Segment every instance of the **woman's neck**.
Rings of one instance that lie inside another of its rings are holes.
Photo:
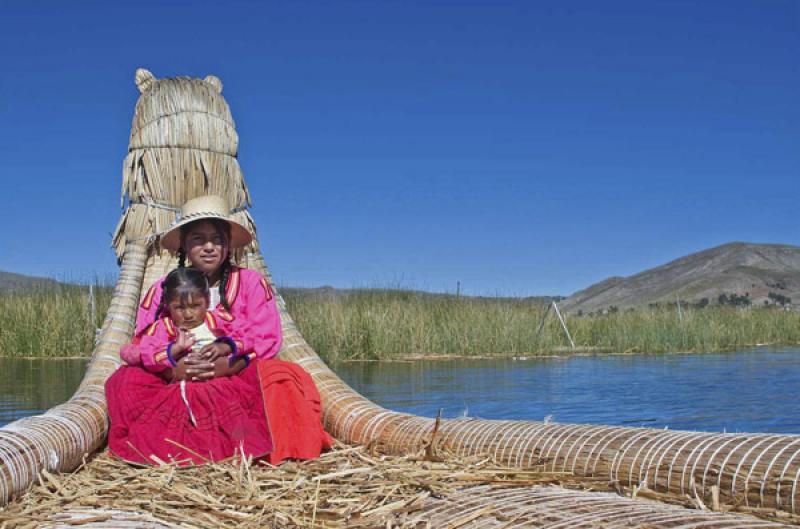
[[[211,287],[219,286],[220,280],[221,282],[222,274],[221,269],[212,274],[207,276],[210,288]]]

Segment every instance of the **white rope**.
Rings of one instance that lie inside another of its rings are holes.
[[[800,438],[797,439],[781,448],[777,454],[773,457],[764,474],[759,491],[760,505],[764,506],[764,490],[768,480],[771,470],[773,466],[778,460],[785,451],[790,447],[800,443]]]
[[[665,486],[665,491],[670,491],[671,478],[673,471],[673,467],[676,460],[685,447],[695,440],[703,437],[704,433],[690,432],[684,432],[684,434],[675,439],[661,455],[658,462],[654,476],[654,484],[657,483],[658,472],[661,466],[663,459],[672,447],[677,445],[682,440],[686,440],[679,449],[676,449],[675,453],[667,469],[668,473]]]
[[[755,438],[751,438],[746,436],[744,440],[732,450],[730,450],[723,461],[717,481],[717,486],[721,489],[721,483],[724,469],[727,465],[728,461],[739,448],[743,447],[749,442],[755,440]],[[739,464],[736,468],[734,474],[732,474],[732,482],[731,495],[735,494],[733,487],[733,483],[734,485],[741,463],[741,458]],[[767,439],[765,438],[756,443],[756,447],[760,442],[762,442]],[[745,453],[743,457],[746,457],[747,453]]]
[[[630,465],[628,479],[628,483],[633,483],[633,473],[636,468],[636,463],[639,457],[646,448],[647,450],[638,468],[637,483],[641,484],[643,480],[647,482],[649,468],[647,468],[646,463],[654,447],[658,445],[664,438],[670,438],[670,436],[663,433],[653,436],[653,438],[644,443],[636,453]],[[647,449],[648,445],[651,448]]]
[[[567,440],[572,439],[572,436],[575,431],[581,432],[586,429],[585,425],[576,424],[575,428],[571,428],[566,432],[561,441],[556,452],[553,456],[553,462],[552,471],[555,472],[556,470],[556,462]],[[562,468],[567,465],[566,453],[562,460]],[[550,457],[550,450],[548,448],[546,457]],[[575,446],[575,441],[571,442],[569,447]],[[555,443],[552,444],[555,446]]]
[[[535,432],[543,428],[543,424],[541,423],[532,422],[525,426],[519,433],[520,434],[513,437],[514,443],[511,449],[511,452],[506,459],[510,464],[516,452],[516,460],[514,463],[516,467],[520,467],[522,458],[525,454],[523,441],[530,442]]]
[[[528,459],[527,467],[531,467],[531,461],[534,454],[533,449],[529,449],[530,444],[535,442],[539,435],[539,433],[547,429],[548,425],[542,422],[543,423],[534,423],[535,426],[530,433],[528,433],[522,439],[518,439],[516,444],[520,447],[517,457],[516,467],[521,467],[523,458],[527,455]]]
[[[499,461],[505,457],[505,448],[518,431],[520,429],[524,428],[525,423],[521,423],[517,421],[506,421],[505,425],[501,430],[501,435],[498,440],[494,444],[494,452],[492,458],[495,461]],[[502,452],[503,456],[500,455]]]
[[[466,437],[463,444],[470,449],[472,454],[483,452],[482,447],[482,443],[484,443],[488,440],[492,441],[492,436],[495,431],[503,426],[504,421],[478,421],[481,423],[478,428],[473,431],[472,438]],[[478,445],[477,441],[480,437],[481,445]]]
[[[465,423],[466,423],[466,427],[461,430],[459,437],[456,441],[458,443],[456,454],[459,457],[463,457],[468,454],[471,447],[467,444],[467,440],[473,433],[475,431],[479,429],[483,426],[483,421],[473,418],[469,418],[459,424],[459,427]]]
[[[776,490],[776,505],[779,509],[781,505],[780,489],[783,479],[792,462],[800,455],[800,449],[798,449],[787,461],[781,473],[777,483]]]
[[[181,379],[180,384],[180,392],[182,400],[184,403],[188,412],[190,420],[193,426],[197,427],[197,422],[192,410],[186,394],[186,381]]]
[[[620,448],[616,452],[612,461],[611,468],[609,474],[611,480],[619,480],[619,468],[622,464],[626,454],[630,447],[634,445],[641,438],[650,436],[653,432],[647,429],[645,429],[640,432],[633,435],[624,441]]]
[[[615,434],[608,439],[605,444],[597,453],[597,457],[594,462],[592,469],[592,475],[596,475],[596,467],[599,462],[602,455],[612,442],[616,441],[618,438],[623,437],[630,434],[631,432],[621,428],[618,428]]]
[[[701,486],[701,490],[703,495],[705,494],[705,489],[706,477],[709,471],[712,464],[715,460],[717,456],[722,449],[730,444],[735,441],[744,437],[740,435],[734,435],[729,439],[720,445],[709,458],[705,467],[703,471],[703,477]],[[723,462],[718,471],[718,478],[722,475],[725,463],[727,462],[727,457]]]
[[[698,435],[690,437],[687,441],[685,441],[675,453],[670,463],[667,479],[667,491],[671,491],[671,480],[673,473],[673,469],[680,455],[683,453],[684,449],[692,448],[692,446],[695,442],[702,443],[707,437],[707,433],[699,433]],[[680,489],[682,493],[683,490],[683,474],[681,478]],[[687,461],[688,457],[684,457],[683,460]],[[695,450],[697,445],[695,443]]]
[[[713,437],[709,437],[704,439],[693,449],[685,460],[681,475],[681,493],[684,493],[683,485],[687,469],[691,461],[692,465],[692,469],[689,478],[691,479],[692,487],[696,489],[696,482],[694,473],[696,468],[696,465],[698,461],[709,447],[719,440],[719,438]],[[700,452],[695,459],[694,455],[700,448]]]
[[[594,426],[586,430],[585,438],[579,446],[577,440],[570,449],[565,459],[564,466],[562,467],[562,471],[566,469],[567,462],[575,447],[578,447],[575,453],[570,471],[574,473],[581,454],[588,441],[598,434],[605,432],[607,428]]]
[[[618,434],[618,430],[613,427],[607,427],[601,432],[597,432],[603,434],[596,443],[593,443],[588,453],[584,462],[584,466],[582,471],[582,475],[587,475],[589,463],[592,461],[592,457],[595,451],[607,438],[612,437]],[[594,473],[595,464],[593,468],[592,473]]]

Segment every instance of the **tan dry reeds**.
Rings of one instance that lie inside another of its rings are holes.
[[[142,93],[135,108],[128,153],[124,161],[121,200],[123,207],[127,196],[128,206],[115,231],[113,242],[119,259],[128,240],[153,242],[153,236],[170,227],[181,204],[192,198],[208,194],[225,197],[236,213],[237,219],[255,235],[255,225],[246,209],[252,202],[237,159],[238,138],[229,108],[221,93],[223,84],[214,75],[202,80],[185,77],[158,80],[148,71],[139,68],[136,75],[137,85]],[[255,239],[249,251],[258,251]]]
[[[273,466],[233,458],[232,462],[180,468],[173,463],[144,468],[123,463],[103,453],[73,474],[58,476],[45,472],[31,492],[0,514],[0,527],[146,527],[246,528],[275,527],[355,528],[526,527],[633,527],[668,528],[676,524],[718,528],[747,527],[784,527],[774,513],[758,513],[772,517],[772,521],[716,512],[686,509],[652,501],[647,491],[637,491],[636,500],[619,496],[606,481],[576,478],[568,473],[516,469],[497,465],[487,457],[455,458],[445,450],[421,450],[409,456],[379,456],[362,447],[349,447],[340,444],[317,460]],[[667,501],[681,505],[692,503],[679,497],[665,497]]]
[[[123,266],[99,344],[82,385],[71,401],[39,417],[23,419],[0,430],[0,500],[5,501],[26,489],[41,471],[67,471],[77,466],[84,454],[92,453],[105,440],[106,424],[103,382],[119,363],[118,348],[131,336],[137,303],[144,287],[175,265],[174,259],[156,248],[154,235],[170,224],[178,207],[189,198],[208,193],[221,193],[238,209],[250,202],[235,156],[237,140],[218,78],[156,80],[148,71],[138,71],[137,84],[143,93],[137,106],[129,156],[125,167],[123,190],[130,200],[113,240]],[[689,496],[693,501],[794,511],[800,509],[798,482],[800,478],[800,436],[740,436],[507,421],[443,420],[437,435],[461,458],[485,453],[505,466],[524,469],[542,466],[556,472],[572,472],[647,491]],[[602,521],[610,528],[628,516],[654,527],[724,527],[758,527],[769,522],[737,518],[729,521],[665,506],[617,506],[619,499],[588,492],[576,497],[561,489],[526,488],[524,492],[502,492],[489,487],[444,495],[430,511],[438,527],[474,527],[493,516],[493,526],[535,526],[543,521],[570,520],[552,526],[577,527]],[[312,374],[322,394],[326,428],[347,444],[372,444],[394,454],[414,450],[433,432],[434,420],[385,410],[357,394],[337,377],[304,341],[278,295],[285,339],[281,357],[299,363]],[[270,276],[255,243],[239,256],[241,263]],[[245,210],[237,214],[252,223]]]

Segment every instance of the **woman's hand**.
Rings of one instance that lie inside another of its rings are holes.
[[[179,381],[185,380],[190,381],[205,381],[220,377],[230,376],[237,373],[247,365],[243,359],[239,359],[231,366],[229,362],[230,348],[227,344],[218,342],[209,345],[197,352],[190,352],[178,361],[177,365],[174,369],[174,380]],[[202,355],[206,348],[209,356],[216,355],[215,359],[210,360]]]
[[[224,342],[213,342],[200,349],[198,353],[202,358],[208,362],[214,362],[218,359],[228,357],[232,352],[230,345]]]
[[[176,380],[203,381],[215,378],[215,363],[204,358],[197,352],[191,352],[179,361],[179,367],[183,366],[183,373],[179,368],[176,374]],[[183,374],[183,378],[180,377]]]
[[[243,358],[239,358],[231,365],[229,358],[220,358],[215,361],[215,378],[235,375],[247,366],[247,364]]]

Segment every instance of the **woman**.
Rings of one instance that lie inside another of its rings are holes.
[[[198,463],[230,457],[241,449],[247,456],[260,457],[269,453],[269,461],[274,464],[286,458],[315,458],[322,449],[330,446],[330,439],[321,427],[319,396],[308,374],[296,365],[272,359],[279,352],[281,344],[280,319],[271,286],[258,272],[235,266],[230,260],[230,252],[251,243],[252,236],[242,225],[230,218],[228,205],[221,197],[205,196],[188,201],[183,207],[177,223],[160,238],[162,247],[178,254],[180,267],[187,264],[205,273],[211,288],[209,312],[224,321],[230,339],[217,341],[185,356],[159,377],[137,366],[126,366],[117,371],[106,384],[110,420],[109,445],[112,452],[123,459],[146,463],[158,462],[166,457]],[[139,308],[134,341],[168,315],[161,298],[161,278],[146,293]]]
[[[281,345],[281,333],[280,320],[273,293],[268,283],[258,272],[233,265],[229,258],[230,251],[243,247],[251,242],[252,236],[243,226],[229,217],[227,204],[221,197],[203,196],[189,201],[183,206],[179,222],[161,237],[161,246],[178,254],[179,266],[185,266],[186,260],[195,268],[203,272],[209,280],[211,295],[210,311],[234,328],[232,335],[240,355],[246,355],[250,360],[271,358],[277,355]],[[234,353],[228,344],[219,342],[208,346],[197,355],[187,358],[183,364],[179,364],[179,379],[185,376],[193,380],[209,380],[215,375],[213,361]],[[142,301],[137,316],[136,335],[140,334],[159,317],[164,308],[161,304],[162,278],[152,285]],[[209,361],[200,358],[210,352],[214,353]]]

